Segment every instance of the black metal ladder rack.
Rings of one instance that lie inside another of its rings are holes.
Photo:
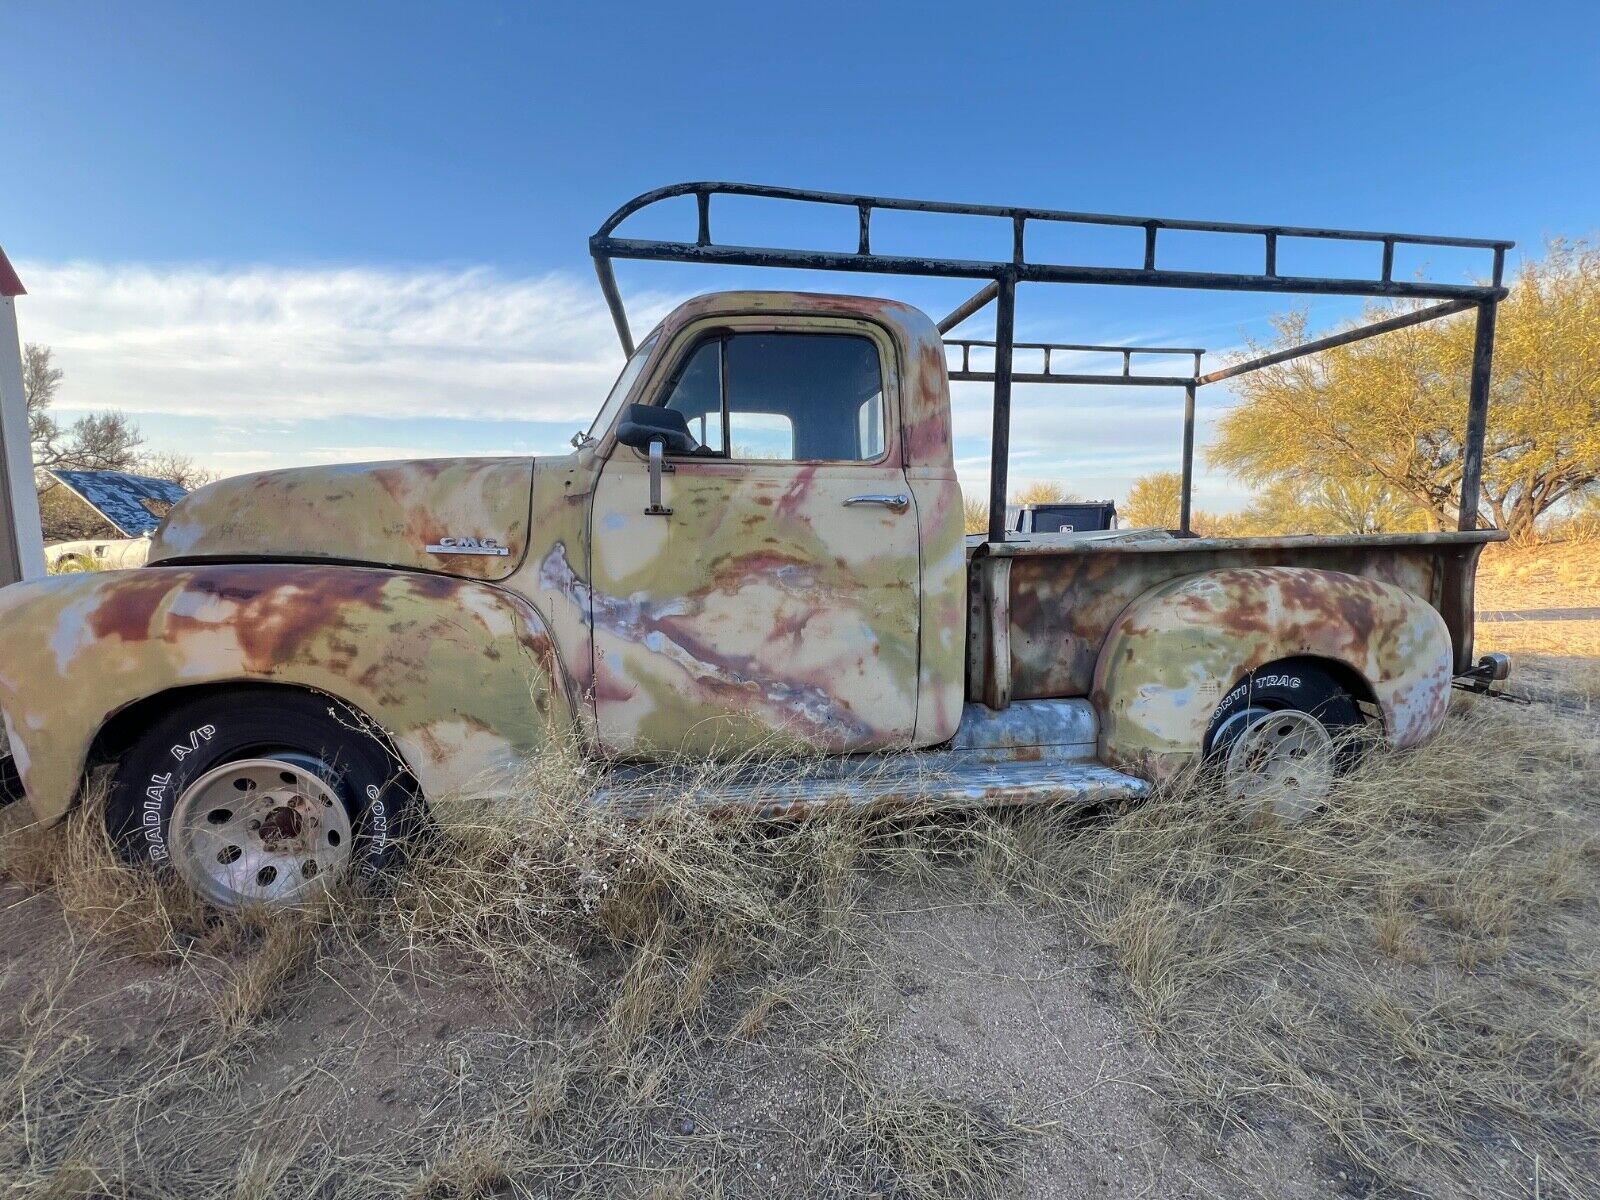
[[[1004,541],[1012,384],[1016,382],[1172,385],[1185,387],[1183,525],[1186,532],[1191,502],[1195,389],[1249,371],[1414,324],[1474,309],[1477,321],[1464,449],[1460,529],[1476,529],[1497,303],[1507,294],[1502,283],[1505,255],[1515,242],[1405,233],[1152,218],[1027,207],[953,203],[727,182],[692,182],[643,193],[613,212],[589,240],[597,276],[626,354],[633,354],[633,338],[613,269],[615,258],[988,280],[987,284],[938,324],[945,333],[992,301],[996,302],[996,335],[991,343],[959,338],[948,342],[967,354],[979,344],[995,351],[992,371],[971,372],[967,358],[952,378],[992,381],[994,389],[989,539]],[[1171,352],[1139,347],[1087,347],[1064,343],[1015,343],[1015,290],[1019,283],[1071,283],[1253,292],[1431,299],[1442,303],[1202,375],[1199,350],[1178,351],[1195,355],[1194,377],[1135,377],[1127,366],[1133,354]],[[719,244],[712,236],[712,199],[716,196],[743,196],[856,209],[859,238],[854,252]],[[871,249],[872,217],[884,210],[995,218],[1011,222],[1012,254],[1009,259],[966,259],[880,254]],[[1033,259],[1027,255],[1029,223],[1143,229],[1143,257],[1139,266],[1115,267]],[[1158,264],[1159,235],[1166,230],[1217,233],[1261,240],[1261,271],[1241,273],[1166,269]],[[1309,276],[1278,273],[1280,239],[1371,243],[1378,257],[1375,272],[1365,276]],[[1491,258],[1488,283],[1460,284],[1394,278],[1395,249],[1407,246],[1433,246],[1485,251]],[[1108,350],[1127,354],[1122,375],[1042,372],[1017,376],[1012,369],[1015,349]],[[624,220],[650,206],[682,196],[694,196],[698,223],[694,241],[618,237],[615,231]]]

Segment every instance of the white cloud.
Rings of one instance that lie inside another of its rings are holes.
[[[486,418],[581,422],[591,415],[622,362],[611,321],[593,284],[558,274],[511,280],[485,269],[392,271],[370,268],[226,268],[24,263],[19,268],[30,292],[21,313],[24,339],[50,344],[68,375],[57,404],[66,409],[119,408],[131,413],[289,420],[337,417]],[[638,326],[666,309],[666,300],[651,296],[632,305]]]
[[[57,405],[66,412],[116,407],[142,419],[156,448],[181,450],[225,474],[297,464],[562,449],[567,431],[587,425],[622,363],[614,329],[593,281],[561,273],[516,280],[487,269],[286,268],[22,263],[19,269],[31,292],[20,307],[23,338],[51,345],[66,376]],[[1182,395],[1176,390],[1021,386],[1014,394],[1011,479],[1019,486],[1038,479],[1060,480],[1079,492],[1121,496],[1137,474],[1177,467]],[[954,384],[953,419],[959,472],[970,489],[986,488],[991,413],[988,385]],[[671,306],[671,297],[633,296],[629,309],[638,335]],[[530,432],[521,445],[496,444],[501,432],[476,434],[471,421],[529,422]],[[1201,436],[1218,408],[1231,397],[1203,393]],[[1120,356],[1081,358],[1079,370],[1119,370]],[[1213,493],[1238,490],[1203,471],[1200,478]]]

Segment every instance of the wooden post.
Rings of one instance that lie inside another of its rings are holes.
[[[40,515],[38,507],[22,373],[20,341],[15,310],[15,298],[26,292],[5,254],[0,249],[0,586],[45,575]]]

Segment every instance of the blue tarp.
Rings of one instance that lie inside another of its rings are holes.
[[[140,537],[153,531],[172,505],[187,494],[186,488],[170,481],[107,470],[52,470],[51,474],[105,518],[126,537]]]

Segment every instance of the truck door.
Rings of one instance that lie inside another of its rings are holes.
[[[667,456],[662,481],[662,514],[650,514],[648,458],[636,449],[614,444],[596,487],[590,521],[597,732],[602,750],[614,755],[672,752],[725,755],[764,746],[811,745],[837,752],[903,745],[911,741],[918,703],[919,539],[895,421],[896,374],[892,339],[870,322],[818,317],[774,329],[770,318],[727,318],[683,331],[642,401],[678,410],[700,443],[695,453]]]

